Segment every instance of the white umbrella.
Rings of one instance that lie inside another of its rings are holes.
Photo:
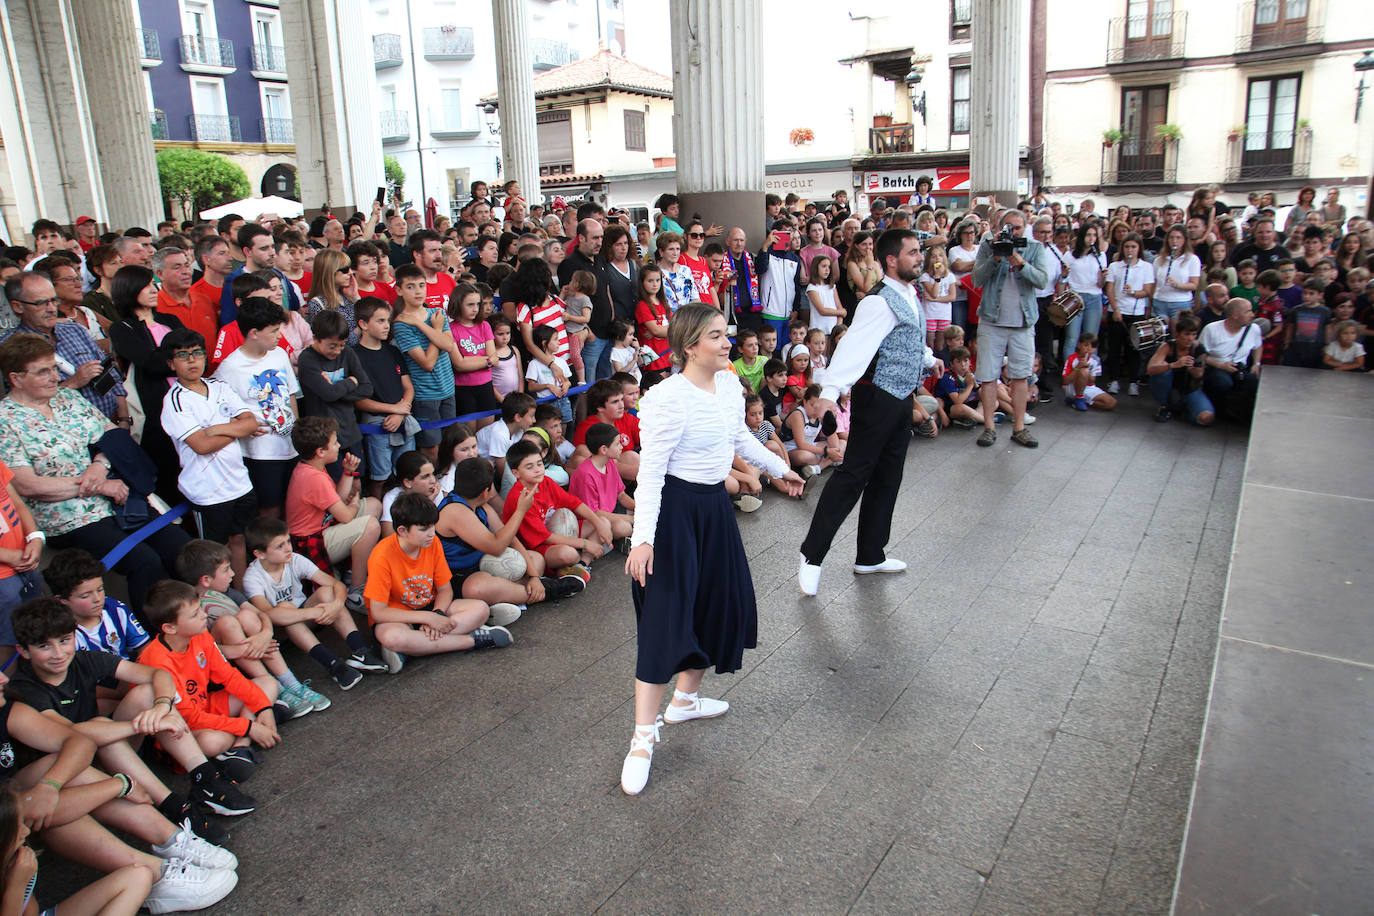
[[[230,214],[237,214],[248,220],[254,220],[266,213],[274,213],[283,218],[293,218],[301,216],[304,208],[300,202],[277,196],[269,196],[261,198],[249,198],[201,211],[199,217],[205,220],[216,220]]]

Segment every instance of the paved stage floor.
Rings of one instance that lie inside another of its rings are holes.
[[[795,585],[797,551],[817,493],[799,504],[772,493],[758,514],[738,517],[757,580],[761,642],[738,675],[707,678],[706,688],[734,704],[724,719],[665,727],[645,794],[627,799],[617,785],[632,726],[633,616],[620,560],[604,561],[581,599],[532,612],[512,627],[517,643],[509,650],[419,662],[399,677],[370,677],[326,711],[285,726],[285,742],[246,787],[262,802],[257,813],[230,823],[242,879],[215,914],[510,913],[1163,913],[1169,909],[1205,707],[1247,442],[1243,431],[1154,424],[1148,398],[1127,399],[1119,414],[1080,414],[1055,403],[1040,405],[1036,452],[1011,444],[1004,429],[995,449],[977,449],[971,432],[912,442],[890,553],[912,564],[904,576],[852,576],[853,517],[842,532],[815,599],[803,599]],[[295,668],[320,680],[309,660]]]

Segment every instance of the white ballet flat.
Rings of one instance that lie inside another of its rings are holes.
[[[662,717],[665,722],[675,724],[697,719],[715,718],[724,714],[729,710],[729,702],[711,698],[701,697],[697,694],[688,694],[674,690],[674,700],[689,700],[688,705],[675,705],[670,703]]]
[[[647,784],[654,747],[660,740],[660,728],[664,720],[662,716],[658,716],[652,726],[636,726],[634,732],[630,751],[627,755],[622,766],[621,787],[625,794],[633,796],[640,794]],[[640,756],[635,752],[645,752],[649,756]]]

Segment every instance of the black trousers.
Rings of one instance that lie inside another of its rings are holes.
[[[1052,394],[1060,377],[1061,366],[1055,356],[1054,345],[1057,337],[1062,335],[1062,329],[1056,326],[1048,317],[1047,307],[1053,301],[1053,297],[1038,297],[1039,316],[1035,328],[1035,350],[1041,357],[1042,363],[1038,384],[1042,391]]]
[[[1116,321],[1109,312],[1104,318],[1105,331],[1107,343],[1107,355],[1104,364],[1104,374],[1109,380],[1125,383],[1140,381],[1140,366],[1142,354],[1131,346],[1129,332],[1130,326],[1148,320],[1149,314],[1135,315],[1123,315],[1121,322]]]
[[[124,575],[127,581],[131,607],[140,616],[148,589],[162,579],[175,578],[176,560],[181,548],[191,539],[176,523],[165,527],[134,547],[125,557],[114,565],[112,571]],[[51,537],[49,543],[53,549],[84,548],[98,560],[127,537],[128,533],[120,529],[112,516],[61,535]]]
[[[911,396],[899,399],[872,384],[854,385],[851,395],[851,425],[843,464],[834,470],[820,497],[807,535],[801,546],[801,554],[813,565],[821,565],[838,530],[861,497],[857,539],[856,564],[877,565],[885,560],[884,550],[889,539],[893,512],[903,477],[905,457],[911,438],[913,402]]]

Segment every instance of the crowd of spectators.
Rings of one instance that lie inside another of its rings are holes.
[[[1098,214],[1089,200],[1071,211],[1042,192],[1019,205],[1023,220],[989,207],[938,208],[921,186],[912,202],[855,213],[844,190],[821,202],[767,196],[763,239],[686,214],[672,194],[659,199],[653,226],[593,202],[527,204],[516,181],[493,194],[479,181],[458,218],[426,226],[413,208],[295,220],[228,217],[104,233],[86,216],[70,227],[39,219],[30,247],[10,247],[0,259],[0,484],[0,656],[10,673],[0,711],[0,831],[9,857],[4,899],[27,902],[36,866],[22,841],[33,830],[57,853],[107,874],[90,892],[112,911],[201,909],[230,893],[237,877],[220,818],[247,815],[257,805],[242,787],[290,719],[327,710],[333,701],[287,663],[310,666],[341,692],[368,674],[398,674],[413,657],[512,646],[511,624],[540,603],[574,599],[609,553],[628,550],[639,464],[638,395],[674,371],[666,338],[676,310],[700,301],[724,312],[747,393],[746,423],[763,444],[808,479],[845,460],[847,406],[822,397],[827,363],[863,301],[885,278],[874,243],[888,229],[913,229],[921,243],[917,296],[939,373],[925,380],[912,417],[913,434],[927,438],[1019,413],[1021,379],[977,378],[980,275],[999,227],[1012,224],[1043,265],[1029,401],[1108,410],[1145,389],[1158,403],[1156,420],[1247,422],[1262,365],[1280,364],[1361,372],[1374,319],[1368,292],[1374,226],[1306,187],[1281,222],[1271,194],[1229,208],[1205,187],[1189,203]],[[740,512],[757,511],[764,489],[787,490],[739,457],[726,484]],[[128,603],[104,593],[113,574]],[[186,790],[169,788],[170,772],[185,772]]]

